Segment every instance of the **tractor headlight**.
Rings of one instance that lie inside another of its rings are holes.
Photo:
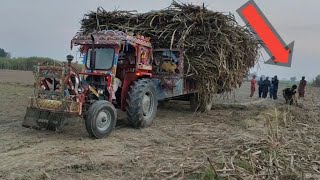
[[[84,90],[80,87],[78,90],[78,92],[80,95],[83,91]]]
[[[98,89],[98,94],[104,94],[104,90],[102,89]]]

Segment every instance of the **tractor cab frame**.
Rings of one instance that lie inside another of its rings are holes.
[[[98,80],[101,86],[101,82],[106,82],[106,89],[99,89],[99,92],[105,92],[106,100],[112,102],[125,112],[127,103],[126,100],[129,89],[133,82],[140,78],[152,78],[152,46],[150,42],[150,38],[146,38],[142,36],[131,36],[119,31],[107,30],[109,31],[100,31],[91,35],[86,35],[79,33],[71,40],[71,47],[78,45],[80,46],[80,51],[83,56],[83,62],[85,65],[83,72],[79,73],[87,81]],[[115,86],[119,86],[119,80],[121,85],[122,86],[115,88]],[[100,68],[104,66],[107,68]]]
[[[153,49],[149,38],[139,35],[133,36],[120,31],[106,30],[89,34],[77,33],[71,41],[71,50],[74,46],[78,46],[83,58],[83,67],[80,73],[71,63],[73,56],[67,56],[68,63],[48,63],[35,66],[34,73],[36,81],[35,86],[35,94],[31,98],[31,102],[24,119],[23,126],[40,129],[44,128],[54,130],[61,130],[65,122],[65,116],[71,115],[78,115],[84,118],[87,131],[90,135],[98,138],[102,138],[108,136],[116,125],[117,117],[116,107],[126,112],[129,124],[135,128],[142,128],[150,126],[155,118],[158,104],[158,101],[164,101],[172,99],[189,100],[195,105],[197,101],[195,94],[196,83],[188,78],[185,74],[186,69],[183,56],[183,51],[180,49]]]

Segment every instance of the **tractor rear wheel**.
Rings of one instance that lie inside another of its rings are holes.
[[[213,105],[213,98],[211,98],[211,101],[207,102],[202,102],[200,99],[198,94],[195,94],[190,97],[190,103],[191,109],[192,111],[203,112],[207,112],[211,110]]]
[[[144,128],[149,126],[153,123],[154,117],[155,119],[158,104],[156,90],[156,88],[152,80],[148,79],[139,79],[132,85],[130,90],[128,94],[127,101],[128,104],[126,109],[128,122],[135,128]]]
[[[94,103],[89,107],[88,114],[86,117],[85,122],[86,128],[89,135],[95,137],[99,139],[103,138],[109,135],[115,126],[116,125],[117,117],[117,113],[115,108],[113,104],[109,102],[104,100],[101,100]]]

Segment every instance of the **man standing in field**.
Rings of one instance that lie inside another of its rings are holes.
[[[268,93],[270,85],[271,85],[271,83],[269,79],[269,77],[265,77],[267,78],[263,81],[263,93],[262,97],[265,98],[267,98]]]
[[[258,91],[259,95],[259,99],[260,98],[262,97],[263,88],[264,84],[263,77],[260,77],[260,79],[258,83],[258,87],[259,85],[258,89],[259,93]]]
[[[307,84],[307,80],[306,82],[305,77],[304,75],[300,81],[298,88],[299,98],[304,98],[305,92],[305,88]]]
[[[274,78],[272,78],[271,83],[269,90],[269,95],[271,100],[273,98],[274,90]]]
[[[256,89],[256,78],[255,80],[256,76],[254,74],[251,81],[251,92],[250,97],[253,97],[254,93]]]
[[[276,75],[273,79],[274,79],[273,82],[273,93],[272,91],[273,95],[273,99],[276,100],[277,99],[277,95],[278,91],[279,81]]]

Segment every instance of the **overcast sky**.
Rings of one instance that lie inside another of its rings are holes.
[[[0,0],[0,15],[1,19],[0,32],[0,47],[12,53],[13,57],[43,56],[61,60],[64,60],[66,55],[70,53],[76,54],[70,50],[70,40],[80,27],[79,21],[81,20],[84,14],[90,10],[95,10],[99,5],[108,10],[120,9],[137,10],[140,12],[165,8],[170,4],[171,0],[53,0]],[[317,43],[320,42],[320,8],[320,0],[256,0],[257,4],[264,13],[286,43],[295,42],[292,67],[290,68],[267,65],[263,65],[263,60],[267,60],[270,58],[264,52],[264,59],[260,59],[259,67],[255,67],[252,71],[260,74],[264,74],[270,76],[278,75],[280,79],[295,76],[299,77],[304,75],[309,79],[320,73],[320,49]],[[234,13],[239,23],[244,24],[235,11],[248,0],[181,0],[182,2],[205,3],[210,9],[218,11]]]

